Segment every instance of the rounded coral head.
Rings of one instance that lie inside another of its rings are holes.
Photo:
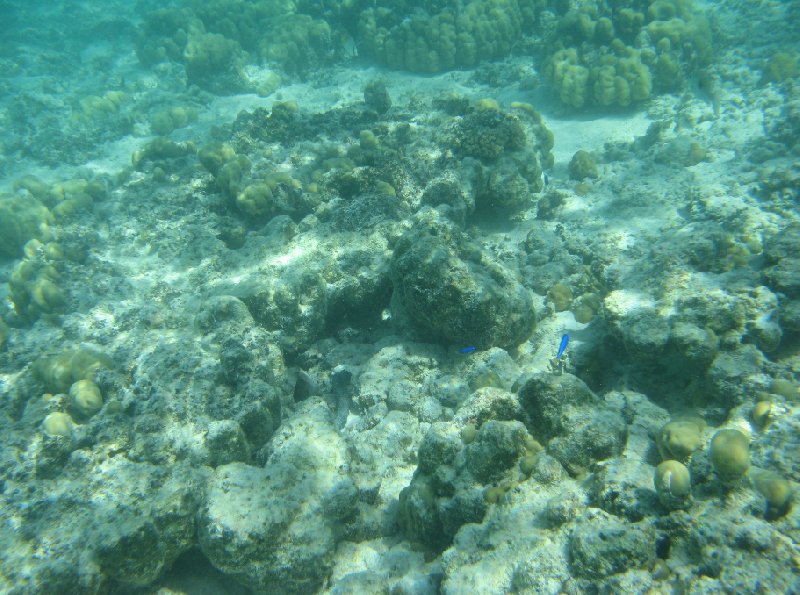
[[[711,461],[715,471],[720,479],[724,482],[733,482],[739,479],[746,473],[750,466],[749,439],[741,431],[734,429],[725,429],[717,432],[711,440]]]
[[[660,501],[664,506],[671,509],[680,508],[686,505],[689,501],[691,494],[691,477],[688,468],[680,462],[675,460],[665,460],[656,467],[654,474],[654,485]]]

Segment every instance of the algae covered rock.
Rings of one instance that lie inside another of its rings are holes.
[[[419,451],[419,466],[410,484],[401,491],[398,514],[400,526],[408,537],[438,551],[447,547],[459,529],[465,524],[480,522],[486,513],[489,504],[498,502],[514,483],[516,470],[520,460],[530,453],[531,440],[523,424],[518,421],[505,421],[489,420],[475,431],[474,426],[466,426],[460,430],[455,424],[443,422],[434,423],[423,439]]]
[[[604,312],[612,330],[622,341],[628,353],[634,354],[638,357],[658,357],[664,350],[669,340],[671,330],[669,318],[658,310],[655,303],[648,298],[624,291],[617,290],[610,293],[604,300]]]
[[[494,100],[484,99],[476,103],[474,108],[461,117],[455,118],[446,132],[446,141],[461,159],[466,171],[473,171],[468,177],[471,181],[476,208],[496,212],[514,212],[533,205],[535,195],[543,190],[543,170],[552,167],[554,161],[552,150],[554,143],[553,134],[545,125],[540,114],[530,104],[512,102],[510,111],[502,110]]]
[[[10,332],[10,328],[1,316],[0,318],[0,348],[3,348],[7,340],[8,336]]]
[[[754,345],[742,345],[729,352],[720,352],[715,358],[708,369],[706,377],[710,395],[717,401],[729,407],[746,401],[748,396],[762,388],[767,381],[763,369],[765,362],[765,356]]]
[[[341,520],[353,513],[354,498],[342,500],[343,480],[339,470],[347,463],[346,446],[334,427],[327,405],[313,398],[303,402],[296,416],[284,424],[273,439],[272,451],[264,468],[235,463],[217,467],[207,486],[205,507],[199,519],[199,540],[203,553],[215,566],[257,592],[313,592],[321,587],[329,574],[338,537],[337,528]]]
[[[526,416],[526,424],[532,436],[546,446],[547,452],[572,472],[577,472],[594,461],[609,458],[622,452],[627,438],[627,427],[621,414],[613,405],[602,402],[579,378],[569,374],[534,374],[521,379],[518,397]]]
[[[250,448],[243,429],[235,420],[220,420],[209,423],[206,439],[206,445],[208,452],[209,464],[214,467],[234,462],[247,462],[250,457]]]
[[[571,179],[581,181],[587,178],[596,179],[599,177],[597,166],[592,156],[589,152],[582,150],[578,150],[573,156],[569,164],[569,175]]]
[[[416,331],[430,340],[487,348],[491,346],[513,346],[525,339],[535,323],[535,317],[531,295],[507,268],[499,263],[494,262],[448,221],[432,219],[421,221],[397,242],[392,263],[392,275],[394,283],[393,303],[404,311]]]
[[[150,584],[182,554],[192,549],[195,542],[195,522],[205,470],[176,464],[163,467],[133,462],[123,456],[106,457],[103,461],[80,453],[76,459],[83,472],[64,479],[30,482],[25,493],[5,494],[6,509],[12,505],[24,512],[25,532],[9,532],[6,536],[6,551],[0,562],[0,584],[8,591],[6,579],[14,585],[49,593],[98,593],[108,589],[124,591]],[[47,546],[36,554],[29,538],[34,535],[47,540]],[[0,515],[4,523],[10,522],[9,512],[5,509]],[[62,461],[62,467],[71,465],[68,461]]]
[[[604,522],[579,522],[569,538],[570,564],[574,573],[580,577],[597,579],[638,567],[645,567],[656,559],[656,535],[652,526],[645,524],[636,525],[623,523],[609,518]]]
[[[278,278],[264,275],[255,280],[241,297],[256,322],[270,330],[280,330],[292,337],[301,345],[305,345],[319,337],[325,324],[328,305],[325,282],[318,271],[294,269]]]
[[[498,109],[485,108],[476,110],[456,122],[454,133],[454,147],[461,155],[473,157],[489,162],[493,162],[506,152],[524,148],[526,141],[526,135],[523,125],[516,116],[502,112]]]
[[[114,533],[100,543],[96,551],[98,563],[108,575],[117,581],[130,585],[145,586],[156,579],[164,569],[167,553],[161,540],[158,531],[152,522],[144,518],[128,517],[116,527]]]

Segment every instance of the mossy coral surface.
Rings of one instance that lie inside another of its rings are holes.
[[[293,73],[304,72],[313,65],[320,65],[333,56],[332,33],[329,23],[306,14],[299,14],[295,3],[282,0],[266,0],[255,2],[240,0],[218,0],[206,4],[187,0],[176,6],[161,8],[145,13],[137,32],[136,52],[140,61],[147,66],[166,61],[174,61],[184,66],[188,82],[206,90],[221,94],[228,94],[248,89],[261,90],[257,81],[250,81],[244,72],[245,64],[257,62],[272,64],[284,71]]]
[[[591,106],[627,106],[647,99],[655,93],[677,90],[689,73],[700,69],[708,63],[712,54],[711,30],[703,14],[688,0],[657,0],[644,4],[636,1],[629,6],[610,6],[600,2],[587,2],[566,11],[558,20],[548,42],[549,54],[544,63],[544,72],[561,101],[572,108]]]
[[[536,0],[451,0],[430,5],[420,2],[406,2],[404,8],[394,7],[369,8],[360,13],[358,23],[358,40],[366,55],[389,68],[423,72],[435,72],[475,66],[479,61],[507,56],[516,40],[534,25],[542,3]]]

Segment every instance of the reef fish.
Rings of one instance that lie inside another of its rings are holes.
[[[560,359],[565,352],[568,346],[570,338],[568,334],[563,334],[556,357],[556,359]]]
[[[459,353],[465,354],[470,353],[476,351],[476,347],[472,346],[468,346],[459,349]]]

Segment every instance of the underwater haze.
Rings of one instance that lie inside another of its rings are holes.
[[[172,0],[0,1],[0,594],[363,594],[800,593],[800,2],[771,0]]]

